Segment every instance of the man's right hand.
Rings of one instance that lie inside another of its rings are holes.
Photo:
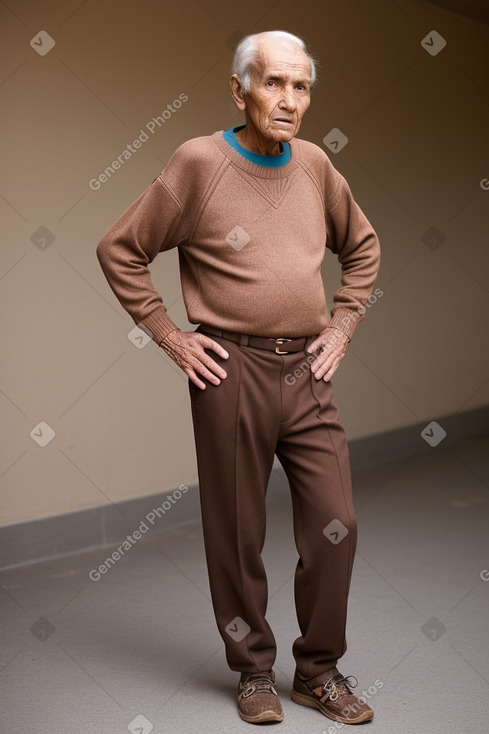
[[[230,356],[220,344],[209,337],[199,332],[184,332],[177,329],[169,333],[162,341],[160,345],[168,355],[187,375],[194,384],[201,389],[205,389],[206,385],[199,377],[203,377],[215,385],[219,385],[222,379],[226,379],[227,373],[203,350],[210,349],[226,360]]]

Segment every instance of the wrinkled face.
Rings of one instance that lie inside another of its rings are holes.
[[[255,136],[262,141],[278,143],[291,140],[298,132],[303,116],[310,104],[310,89],[311,69],[309,59],[297,44],[284,39],[275,39],[260,43],[257,61],[252,70],[250,91],[244,94],[243,99],[247,125],[252,128]]]

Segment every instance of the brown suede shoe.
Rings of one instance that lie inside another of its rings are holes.
[[[357,698],[350,689],[358,684],[357,680],[352,676],[344,677],[335,668],[308,680],[302,680],[296,671],[294,678],[291,696],[292,700],[301,705],[317,709],[328,718],[344,724],[357,724],[365,722],[373,718],[374,712],[362,698]]]
[[[260,673],[242,673],[238,688],[238,709],[240,717],[245,721],[251,723],[273,722],[274,721],[279,722],[283,720],[284,716],[280,700],[274,685],[275,683],[275,675],[273,671],[267,671]]]

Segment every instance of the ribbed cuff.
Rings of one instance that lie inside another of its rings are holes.
[[[363,316],[356,310],[344,308],[342,309],[337,309],[328,324],[328,327],[332,327],[340,330],[351,340],[356,327],[363,318]]]
[[[166,336],[173,331],[179,328],[168,315],[164,306],[161,306],[156,309],[140,323],[150,332],[155,342],[159,345]]]

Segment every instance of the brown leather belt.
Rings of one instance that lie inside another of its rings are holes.
[[[271,338],[240,334],[235,332],[218,329],[202,323],[198,328],[197,331],[213,336],[220,337],[234,342],[244,346],[248,346],[273,351],[279,355],[304,351],[308,337],[286,338],[285,337]]]

